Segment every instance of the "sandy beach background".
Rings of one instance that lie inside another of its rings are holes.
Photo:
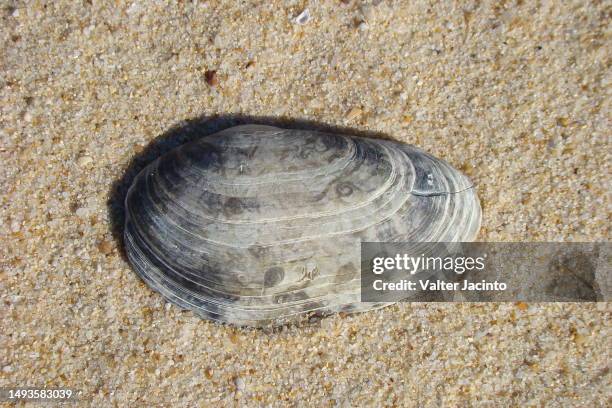
[[[82,391],[82,406],[287,406],[609,406],[612,397],[610,304],[404,304],[365,314],[318,319],[304,325],[264,331],[233,328],[204,321],[169,304],[140,281],[128,265],[121,248],[122,195],[134,172],[155,156],[184,140],[238,123],[253,122],[308,128],[336,128],[413,143],[459,167],[475,181],[484,211],[480,241],[608,241],[610,234],[610,23],[611,1],[490,1],[443,2],[405,1],[192,1],[108,2],[90,1],[2,1],[0,32],[0,200],[0,386],[71,387]],[[293,20],[306,9],[311,17],[301,25]]]

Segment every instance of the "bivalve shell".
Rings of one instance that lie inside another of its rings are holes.
[[[468,241],[475,237],[480,225],[481,209],[471,182],[448,164],[412,146],[391,141],[257,125],[246,125],[231,128],[183,145],[154,161],[137,176],[126,197],[125,244],[130,263],[145,282],[172,302],[204,317],[238,325],[261,326],[294,320],[308,312],[362,311],[386,304],[360,302],[360,243],[368,241],[385,242],[421,241],[445,242]]]

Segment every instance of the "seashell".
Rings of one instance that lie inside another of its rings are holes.
[[[308,313],[356,312],[384,306],[388,303],[360,303],[360,243],[366,241],[389,242],[417,241],[440,242],[471,241],[480,227],[481,209],[471,182],[448,164],[412,146],[391,141],[257,125],[246,125],[231,128],[183,145],[154,161],[136,176],[126,198],[125,244],[130,263],[146,283],[181,308],[189,309],[206,318],[238,325],[262,326],[296,320]]]

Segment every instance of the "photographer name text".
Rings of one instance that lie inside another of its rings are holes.
[[[421,280],[415,281],[407,280],[403,280],[396,282],[386,282],[382,280],[375,280],[373,283],[374,290],[381,291],[415,291],[419,290],[430,291],[503,291],[507,289],[507,285],[505,282],[491,281],[490,282],[483,280],[478,282],[474,282],[466,280],[462,282],[450,282],[439,280]]]

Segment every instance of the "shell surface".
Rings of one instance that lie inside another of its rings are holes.
[[[473,240],[479,230],[481,213],[479,203],[470,181],[450,165],[412,146],[390,141],[300,130],[287,130],[257,124],[231,128],[183,145],[152,162],[135,178],[126,198],[125,244],[130,263],[146,283],[178,306],[192,310],[204,317],[238,325],[261,326],[289,321],[309,312],[362,311],[387,304],[360,303],[360,243],[368,241],[385,242],[422,241],[449,242]]]

